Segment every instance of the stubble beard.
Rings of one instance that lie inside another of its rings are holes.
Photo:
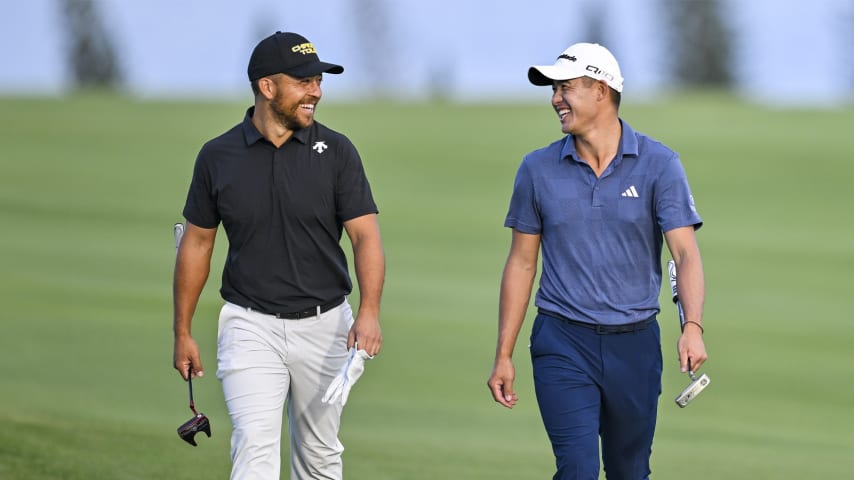
[[[295,131],[299,129],[306,128],[313,122],[313,118],[306,122],[300,119],[298,115],[299,105],[289,111],[287,107],[283,107],[282,95],[278,92],[270,103],[270,108],[276,119],[279,124],[291,131]]]

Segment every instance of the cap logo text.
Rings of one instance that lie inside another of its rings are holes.
[[[574,56],[570,56],[566,54],[562,54],[558,56],[558,60],[560,59],[564,59],[575,62],[578,59]]]
[[[585,70],[587,71],[603,77],[609,81],[613,81],[615,77],[611,74],[593,65],[588,65]]]
[[[304,55],[309,54],[317,54],[316,49],[312,43],[304,43],[302,44],[296,45],[291,48],[292,52],[296,53],[300,53]]]

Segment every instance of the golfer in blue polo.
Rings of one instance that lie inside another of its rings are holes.
[[[686,323],[677,345],[681,371],[698,370],[707,358],[703,338],[704,277],[695,231],[702,225],[679,156],[662,144],[634,130],[618,116],[623,80],[617,60],[599,44],[577,43],[561,53],[553,65],[530,67],[527,78],[535,85],[553,87],[551,102],[565,137],[526,156],[518,170],[505,226],[512,229],[512,242],[503,273],[500,294],[498,339],[494,367],[487,384],[496,402],[511,409],[515,404],[513,352],[524,319],[542,250],[542,272],[535,302],[538,312],[531,331],[530,348],[537,401],[556,460],[555,479],[595,480],[599,477],[600,441],[602,462],[608,480],[647,480],[661,384],[662,357],[658,322],[662,246],[665,241],[679,273],[678,293],[683,305]]]

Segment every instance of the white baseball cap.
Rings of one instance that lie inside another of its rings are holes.
[[[608,86],[621,93],[623,89],[623,78],[617,61],[608,49],[598,44],[592,43],[576,43],[571,46],[561,53],[553,65],[539,66],[533,66],[529,68],[528,75],[529,80],[533,85],[546,86],[552,85],[554,81],[563,81],[585,76],[606,82]]]

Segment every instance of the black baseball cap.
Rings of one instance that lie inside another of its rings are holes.
[[[310,77],[324,73],[339,74],[344,70],[342,66],[320,61],[314,45],[304,37],[296,33],[276,31],[276,33],[260,41],[254,49],[251,55],[248,67],[248,76],[250,81],[278,73],[283,73],[298,78]]]

